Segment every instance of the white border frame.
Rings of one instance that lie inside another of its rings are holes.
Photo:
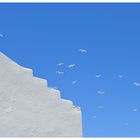
[[[45,2],[52,3],[140,3],[140,0],[0,0],[0,3],[8,3],[6,2],[13,3],[17,3],[15,2],[22,3],[47,3]]]
[[[0,4],[3,3],[140,3],[140,0],[0,0]],[[107,138],[93,138],[91,137],[87,138],[81,137],[83,138],[57,138],[58,140],[61,139],[59,140],[65,139],[80,140],[85,139],[100,140],[133,140],[135,139],[140,140],[140,137],[138,138],[112,138],[111,137]],[[40,138],[31,138],[33,137],[29,138],[33,140],[39,140],[44,139],[51,140],[55,138],[46,138],[48,137]],[[10,140],[20,140],[24,138],[22,138],[10,138]],[[9,140],[9,138],[1,138],[0,136],[0,140]]]

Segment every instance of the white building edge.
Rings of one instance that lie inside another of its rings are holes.
[[[72,102],[68,100],[61,99],[60,93],[58,90],[48,87],[46,80],[38,78],[33,76],[31,69],[28,69],[21,66],[12,61],[12,60],[0,52],[0,137],[82,137],[82,117],[81,113],[80,108],[74,106]]]

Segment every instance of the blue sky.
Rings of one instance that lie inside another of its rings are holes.
[[[4,35],[0,39],[0,50],[19,64],[26,67],[33,69],[34,75],[48,80],[49,86],[58,88],[61,92],[62,97],[73,101],[75,105],[80,106],[82,111],[83,125],[83,135],[86,137],[140,137],[140,54],[140,4],[106,4],[91,3],[87,4],[40,4],[18,4],[0,4],[0,33]],[[80,48],[87,50],[87,53],[78,52]],[[66,67],[70,64],[76,64],[76,66],[72,68]],[[61,75],[57,74],[56,71],[65,72]],[[65,63],[61,66],[56,65],[61,62]],[[100,74],[100,78],[95,77]],[[71,83],[76,80],[76,84]],[[98,92],[103,93],[103,95],[98,94]],[[122,78],[118,77],[122,74]],[[135,86],[134,82],[138,83]]]

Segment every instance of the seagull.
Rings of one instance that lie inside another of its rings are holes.
[[[100,78],[101,76],[101,74],[98,74],[94,76],[97,78]]]
[[[63,75],[65,73],[61,71],[57,71],[55,72],[59,75]]]
[[[72,81],[72,84],[76,84],[77,83],[76,79],[75,81]]]
[[[50,87],[56,90],[58,90],[58,88],[56,87]]]
[[[68,65],[68,68],[72,68],[76,66],[76,64],[72,64]]]
[[[123,75],[118,75],[119,78],[123,78]]]
[[[64,63],[59,63],[56,65],[60,66],[64,65]]]
[[[134,85],[138,87],[140,87],[140,83],[136,82],[134,82]]]
[[[87,50],[85,49],[80,49],[78,50],[82,53],[87,53]]]
[[[3,37],[3,34],[0,33],[0,37]]]
[[[133,111],[136,112],[138,111],[138,108],[134,108]]]
[[[95,115],[91,116],[95,119],[98,117]]]
[[[97,91],[97,94],[102,95],[106,94],[105,93],[104,91]]]
[[[99,106],[96,108],[100,109],[104,109],[104,106]]]
[[[127,122],[125,122],[124,125],[127,126],[130,124]]]

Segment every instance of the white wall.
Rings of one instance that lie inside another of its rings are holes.
[[[24,68],[20,66],[1,53],[0,54],[0,137],[82,137],[82,123],[81,112],[79,108],[75,107],[71,101],[61,99],[59,91],[52,89],[47,86],[47,81],[33,76],[32,74],[32,70]]]

